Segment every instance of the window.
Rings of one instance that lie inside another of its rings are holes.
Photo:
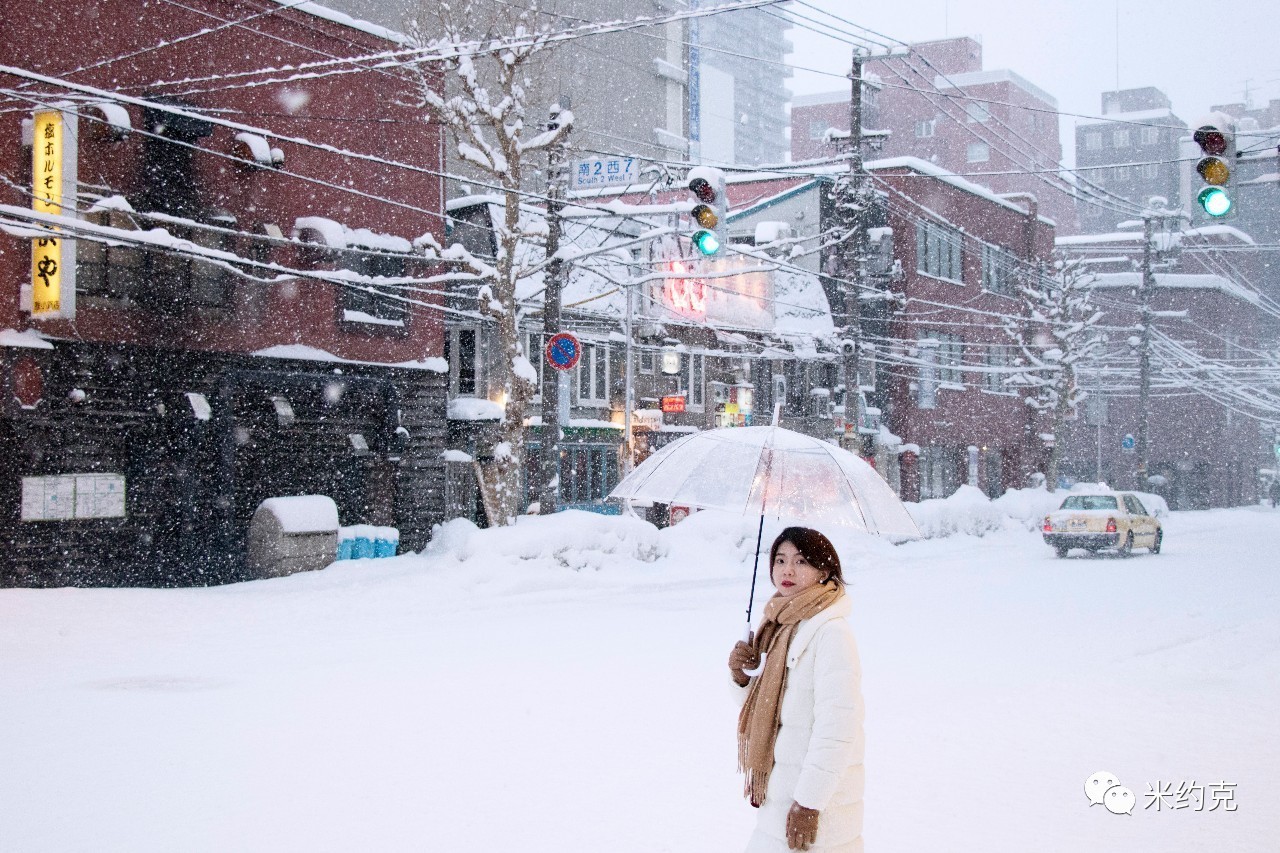
[[[445,342],[445,357],[449,364],[450,376],[450,396],[476,396],[480,388],[481,372],[481,364],[478,343],[478,330],[473,328],[457,328],[449,330]]]
[[[76,287],[78,291],[86,296],[125,301],[133,299],[143,280],[143,267],[146,257],[138,247],[129,245],[111,245],[91,239],[81,239],[76,243],[77,265]],[[119,212],[103,211],[84,215],[87,221],[99,225],[125,229],[134,229],[126,214]]]
[[[657,353],[655,349],[647,347],[638,348],[638,369],[640,374],[654,374],[656,369]]]
[[[150,309],[165,313],[177,313],[189,308],[205,308],[220,309],[229,307],[231,300],[231,274],[224,266],[198,259],[189,252],[174,250],[147,250],[142,268],[147,280],[165,282],[165,287],[140,287],[133,297]],[[234,236],[227,231],[216,230],[210,227],[198,227],[166,225],[166,230],[175,238],[205,248],[231,250]]]
[[[1114,148],[1126,148],[1130,146],[1130,131],[1127,129],[1114,130],[1112,136],[1112,143]]]
[[[990,148],[988,144],[984,142],[977,142],[968,144],[967,149],[967,160],[972,163],[981,162],[988,162],[990,159]]]
[[[1103,146],[1102,134],[1099,132],[1089,132],[1084,135],[1085,148],[1092,151],[1101,150]]]
[[[1013,255],[996,246],[983,243],[982,248],[982,288],[989,292],[1007,296],[1014,296],[1017,292],[1017,279],[1018,259]]]
[[[959,385],[963,384],[963,357],[964,345],[963,338],[956,334],[929,331],[920,338],[921,362],[932,363],[937,382],[944,384]]]
[[[823,120],[810,120],[809,125],[809,136],[810,140],[822,140],[830,127],[830,122]]]
[[[532,399],[540,402],[542,384],[546,362],[544,351],[544,335],[539,332],[526,332],[521,335],[524,355],[529,361],[537,375],[537,383],[534,389]]]
[[[704,404],[705,384],[705,356],[700,354],[693,354],[685,357],[686,365],[685,377],[687,384],[687,398],[686,402],[688,406],[701,408]]]
[[[347,322],[392,327],[403,327],[408,319],[407,304],[398,298],[398,285],[391,283],[362,283],[356,285],[348,284],[341,285],[339,305],[342,319]],[[371,277],[401,278],[405,276],[405,257],[397,255],[359,251],[343,251],[336,254],[339,268]]]
[[[1149,180],[1157,177],[1159,171],[1157,163],[1144,163],[1139,166],[1139,173],[1142,178]]]
[[[944,498],[955,492],[960,484],[959,475],[961,464],[961,452],[959,448],[939,446],[926,446],[921,451],[918,462],[919,467],[922,499],[937,498]]]
[[[584,344],[582,353],[575,371],[577,382],[577,400],[580,405],[598,407],[609,406],[608,370],[609,354],[607,344]]]
[[[1013,393],[1013,387],[1005,383],[1011,376],[1004,370],[1012,365],[1013,358],[1012,349],[1009,345],[999,344],[990,344],[986,346],[985,361],[986,371],[983,376],[983,386],[985,390],[997,393]]]
[[[937,119],[935,118],[920,121],[916,123],[915,134],[916,138],[927,138],[935,136]]]
[[[963,283],[962,256],[963,236],[954,229],[929,222],[921,222],[916,225],[917,270],[928,275]]]
[[[965,109],[970,123],[986,123],[990,117],[990,111],[988,106],[984,103],[971,101],[967,104]]]
[[[1122,165],[1116,165],[1113,170],[1113,179],[1118,182],[1127,181],[1131,179],[1133,169],[1130,166]]]
[[[1160,134],[1160,128],[1154,127],[1142,127],[1140,133],[1140,140],[1143,145],[1152,145],[1159,142]]]

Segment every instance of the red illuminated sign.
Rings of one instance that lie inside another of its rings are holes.
[[[661,398],[661,411],[664,413],[681,413],[685,411],[685,396],[681,395],[672,395],[670,396],[665,396]]]

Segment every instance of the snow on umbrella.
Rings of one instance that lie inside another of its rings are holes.
[[[673,503],[761,516],[753,573],[752,596],[746,613],[750,619],[764,519],[800,518],[812,526],[838,525],[899,540],[919,537],[918,529],[894,492],[870,465],[854,454],[824,441],[776,426],[714,429],[690,434],[655,453],[618,484],[609,496],[623,500]]]

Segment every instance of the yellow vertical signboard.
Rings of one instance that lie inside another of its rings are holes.
[[[33,125],[33,210],[42,213],[67,216],[75,216],[76,164],[74,118],[58,109],[35,111]],[[59,236],[46,236],[33,240],[31,300],[31,317],[36,318],[74,318],[74,282],[75,264],[74,243]]]

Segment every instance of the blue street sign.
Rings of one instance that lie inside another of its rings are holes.
[[[555,369],[565,371],[569,370],[576,366],[581,356],[582,348],[578,339],[572,333],[558,333],[549,340],[545,352],[548,363]]]
[[[1126,434],[1122,437],[1121,444],[1121,448],[1126,451],[1130,451],[1134,449],[1136,445],[1135,437],[1131,434]]]

